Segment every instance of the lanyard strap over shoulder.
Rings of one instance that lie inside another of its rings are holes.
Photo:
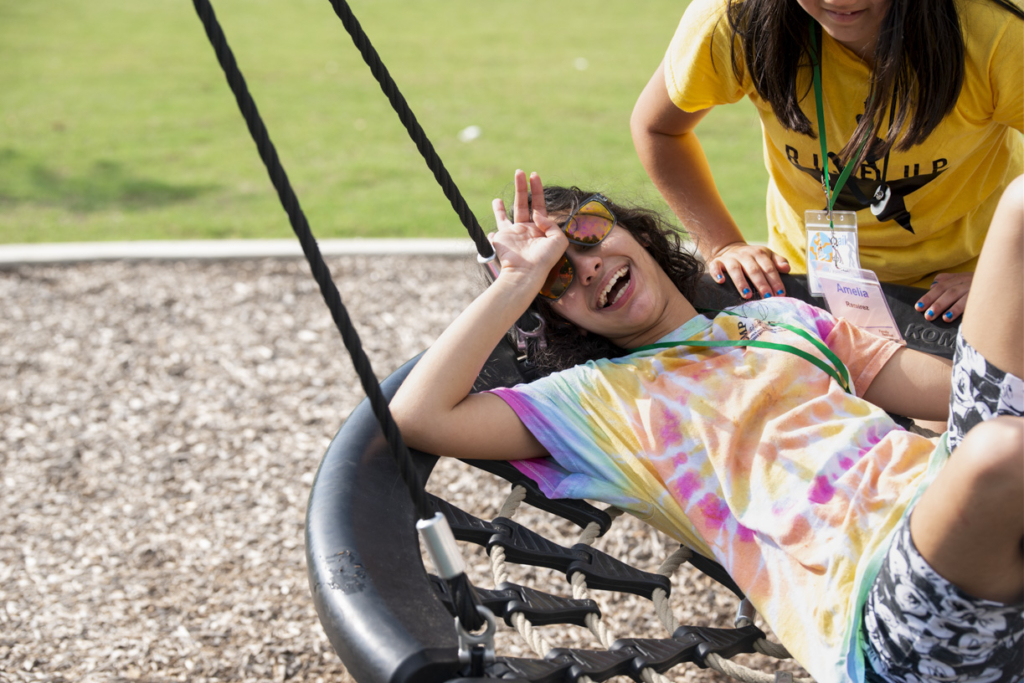
[[[811,46],[810,54],[813,68],[813,81],[818,127],[818,134],[821,147],[822,181],[826,196],[830,227],[832,223],[832,212],[836,199],[847,181],[855,165],[853,161],[859,158],[864,147],[870,135],[866,136],[859,146],[856,154],[852,160],[842,169],[833,191],[830,186],[830,179],[828,171],[828,149],[824,116],[819,49],[817,38],[817,23],[810,17],[809,22],[809,30]]]
[[[701,347],[742,347],[746,346],[784,351],[808,361],[828,374],[848,393],[852,394],[848,369],[839,357],[820,340],[811,335],[808,331],[786,323],[772,322],[772,325],[786,329],[800,336],[808,341],[826,356],[828,362],[790,344],[753,340],[690,340],[674,342],[661,342],[636,348],[633,352],[682,346]],[[741,317],[737,313],[730,311],[702,311],[701,312],[721,313]]]

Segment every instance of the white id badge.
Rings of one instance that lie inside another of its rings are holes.
[[[826,264],[842,271],[860,269],[856,213],[848,211],[833,211],[834,229],[830,228],[827,211],[808,210],[804,213],[807,236],[807,279],[809,292],[815,296],[822,296],[823,292],[818,281],[818,272],[821,265]]]
[[[860,269],[840,271],[830,266],[824,265],[818,268],[818,279],[830,312],[836,317],[844,318],[850,323],[884,338],[899,342],[904,341],[876,275],[873,271]]]

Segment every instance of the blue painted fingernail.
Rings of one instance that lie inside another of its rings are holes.
[[[772,297],[772,295],[771,293],[767,293],[763,295],[763,298],[767,299]]]
[[[716,274],[715,277],[715,279],[720,281],[721,280],[723,279],[723,275],[721,274]]]
[[[917,302],[915,305],[915,307],[919,310],[923,309],[924,308],[924,304],[921,302]]]
[[[927,313],[926,311],[926,316],[930,317],[935,315],[933,310],[932,309],[928,309]]]
[[[776,292],[776,295],[781,296],[785,295],[784,294],[784,290],[781,289]]]
[[[744,296],[746,296],[750,294],[750,292],[749,288],[744,288],[742,293],[743,293]]]
[[[953,315],[951,311],[947,311],[944,315],[945,318],[948,319],[952,319]]]

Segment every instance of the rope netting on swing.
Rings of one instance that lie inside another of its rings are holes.
[[[543,502],[555,515],[572,514],[575,523],[556,525],[545,522],[546,513],[523,505],[524,501],[537,502],[540,495],[531,481],[518,478],[515,471],[501,463],[478,462],[473,465],[516,480],[503,501],[495,500],[494,518],[487,522],[439,498],[432,498],[432,505],[445,514],[457,538],[484,551],[488,576],[475,582],[481,601],[516,632],[529,653],[545,660],[545,664],[508,661],[491,672],[531,679],[566,673],[578,680],[603,680],[611,675],[626,675],[648,683],[669,681],[665,674],[684,662],[711,668],[742,681],[774,681],[777,677],[730,661],[735,654],[755,652],[784,660],[790,655],[751,623],[754,613],[740,600],[741,592],[720,568],[684,546],[674,543],[613,507],[602,510],[583,505],[566,511]],[[676,608],[692,616],[702,609],[711,613],[704,622],[720,621],[728,601],[720,595],[696,596],[685,590],[693,572],[679,572],[685,563],[704,570],[735,596],[731,602],[740,606],[735,629],[682,624],[676,617]],[[441,582],[434,582],[444,602],[446,598]],[[595,546],[602,545],[613,552],[604,552]]]
[[[433,456],[407,449],[386,405],[415,359],[379,385],[209,1],[193,1],[258,150],[360,378],[367,400],[346,420],[321,463],[307,509],[306,550],[311,589],[323,627],[346,667],[360,683],[447,680],[601,681],[623,675],[648,683],[664,681],[673,667],[686,663],[712,668],[742,681],[802,680],[785,671],[770,675],[729,661],[739,653],[759,653],[781,659],[789,654],[757,628],[750,605],[741,600],[735,629],[680,625],[672,607],[672,575],[688,563],[742,598],[742,592],[718,564],[682,546],[668,544],[654,571],[639,570],[593,546],[621,513],[614,509],[600,510],[583,501],[550,501],[510,464],[476,461],[470,464],[513,482],[512,491],[488,521],[426,492],[424,485],[438,460]],[[477,246],[482,262],[494,257],[488,240],[345,1],[329,0]],[[414,528],[444,521],[461,544],[485,549],[493,588],[475,588],[466,576],[458,549],[436,569],[444,578],[427,575]],[[645,599],[665,632],[657,638],[619,637],[592,598],[595,591],[614,591]],[[509,341],[498,346],[479,377],[475,390],[511,385],[531,378],[520,345]],[[581,530],[570,546],[553,542],[513,519],[524,502],[576,525]],[[506,656],[493,651],[494,619],[502,618],[521,635],[533,657]],[[512,565],[545,568],[565,575],[566,588],[532,587],[511,581]],[[543,626],[577,626],[590,634],[586,648],[559,647]],[[948,355],[945,340],[936,332],[933,339],[920,338],[920,348]],[[786,292],[811,299],[800,280],[786,276]],[[903,307],[909,311],[915,296],[908,292]]]

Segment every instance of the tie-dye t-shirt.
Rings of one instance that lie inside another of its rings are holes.
[[[882,410],[844,390],[822,369],[790,352],[752,347],[678,347],[637,352],[625,357],[592,362],[513,388],[495,390],[552,456],[515,463],[551,497],[599,500],[620,507],[723,565],[789,651],[817,681],[864,680],[859,635],[860,608],[894,528],[947,456],[931,440],[903,430]],[[744,304],[710,319],[700,314],[661,341],[755,339],[791,345],[823,359],[823,354],[802,337],[772,322],[801,326],[823,341],[848,367],[855,391],[867,388],[898,347],[798,300],[780,298]]]

